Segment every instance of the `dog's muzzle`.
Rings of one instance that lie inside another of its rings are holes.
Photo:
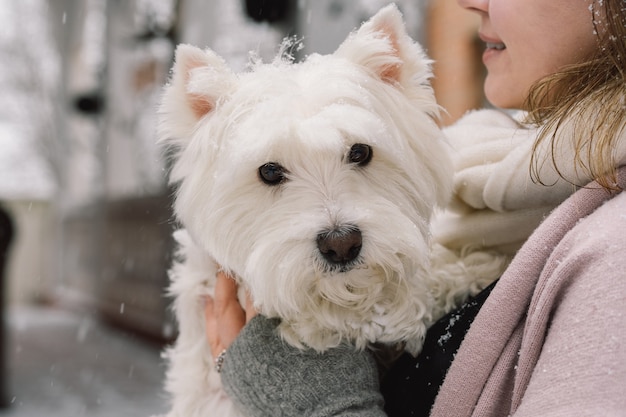
[[[349,270],[359,256],[362,246],[362,233],[358,227],[352,225],[348,225],[319,233],[317,237],[317,246],[321,254],[332,269],[338,269],[342,272]]]

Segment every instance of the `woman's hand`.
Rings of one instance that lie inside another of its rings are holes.
[[[284,343],[277,330],[280,320],[257,315],[249,296],[245,299],[245,309],[237,299],[238,287],[236,281],[226,273],[218,272],[214,297],[206,297],[205,311],[207,339],[226,393],[248,415],[274,416],[279,415],[301,416],[320,415],[374,417],[383,417],[383,399],[378,388],[378,372],[375,361],[367,350],[360,351],[347,344],[332,348],[321,354],[311,349],[299,349]]]
[[[206,333],[207,338],[214,360],[222,352],[227,349],[237,336],[242,328],[249,320],[257,314],[253,307],[252,301],[247,293],[245,309],[240,304],[237,296],[238,290],[238,285],[234,279],[226,273],[220,270],[217,275],[214,297],[206,296],[205,301],[205,311]]]

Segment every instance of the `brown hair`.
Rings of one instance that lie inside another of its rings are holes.
[[[549,140],[553,155],[553,162],[557,165],[554,156],[559,140],[565,139],[558,135],[564,122],[573,123],[571,131],[576,151],[575,161],[576,169],[580,169],[608,190],[618,190],[616,183],[616,157],[614,153],[615,145],[625,128],[626,118],[626,0],[594,0],[590,8],[593,18],[594,31],[599,44],[596,53],[585,62],[569,66],[558,72],[541,79],[531,88],[526,104],[528,111],[528,122],[541,126],[540,133],[535,144],[535,151],[531,165],[531,174],[535,180],[541,183],[538,173],[540,161],[536,153],[538,146],[544,141]]]

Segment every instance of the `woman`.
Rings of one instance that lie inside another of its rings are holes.
[[[626,0],[458,0],[461,6],[481,16],[479,35],[486,44],[483,60],[488,72],[484,88],[487,98],[497,107],[526,110],[525,128],[494,110],[469,114],[447,132],[459,147],[456,177],[456,210],[439,225],[436,239],[455,250],[488,241],[491,248],[516,255],[498,282],[458,311],[466,319],[452,332],[460,345],[450,345],[452,353],[438,362],[421,355],[415,363],[403,357],[386,377],[381,395],[376,366],[368,353],[339,348],[320,355],[311,352],[295,353],[273,334],[275,323],[240,307],[234,297],[236,289],[232,281],[221,275],[214,300],[207,300],[207,334],[213,353],[228,348],[221,375],[229,395],[253,416],[353,416],[428,415],[437,416],[522,416],[623,415],[626,407],[626,194],[621,192],[626,184]],[[428,337],[437,341],[442,330],[435,324]],[[464,134],[476,130],[484,136],[465,141]],[[474,156],[492,152],[496,158],[476,161]],[[499,229],[491,227],[496,223],[506,225]]]

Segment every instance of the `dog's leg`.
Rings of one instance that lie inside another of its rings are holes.
[[[477,250],[468,247],[460,251],[453,251],[439,244],[434,244],[431,254],[431,265],[433,273],[433,295],[436,301],[435,320],[464,303],[468,297],[476,295],[490,284],[501,276],[510,261],[511,257],[491,251]]]

